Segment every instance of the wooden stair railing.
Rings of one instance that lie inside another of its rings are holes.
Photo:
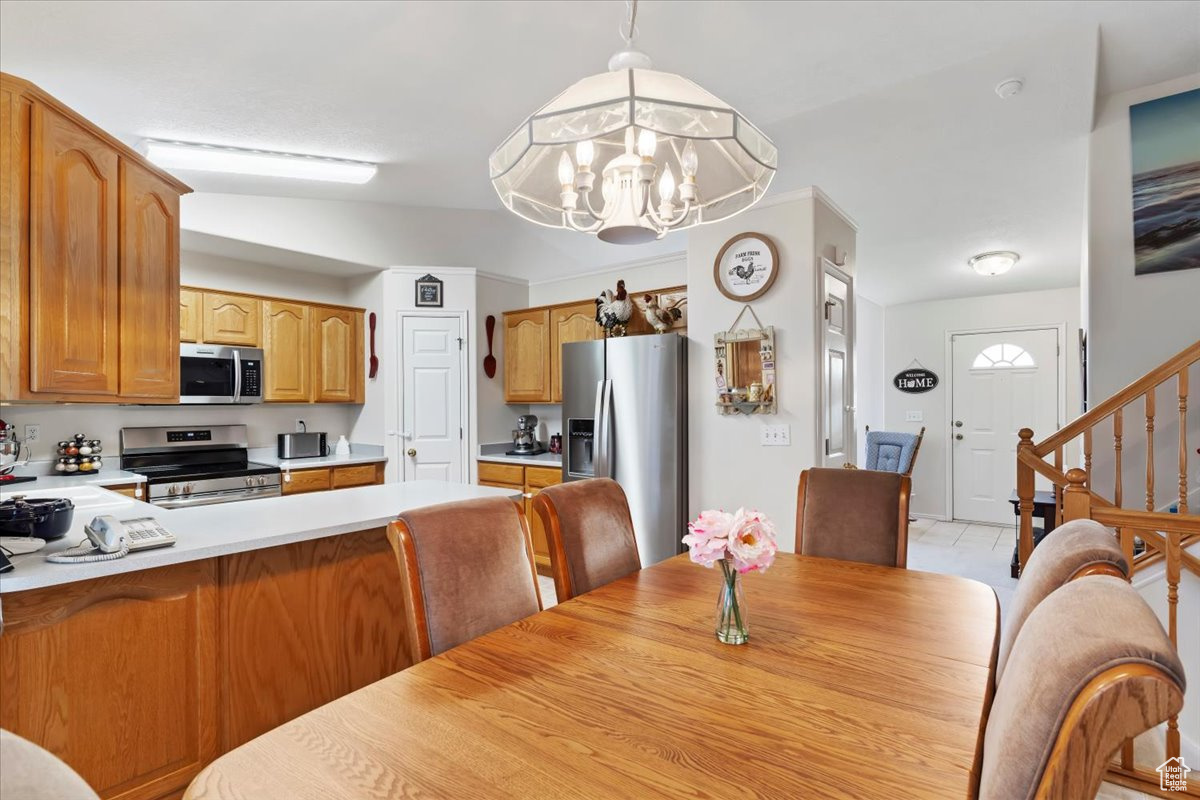
[[[1038,443],[1031,429],[1020,430],[1016,468],[1019,520],[1018,554],[1021,567],[1027,562],[1033,548],[1033,500],[1038,475],[1052,483],[1055,495],[1055,524],[1088,517],[1117,530],[1123,550],[1135,574],[1153,566],[1162,566],[1166,583],[1166,626],[1172,642],[1178,645],[1179,611],[1179,584],[1185,570],[1200,577],[1200,557],[1186,548],[1200,542],[1200,515],[1188,513],[1189,470],[1187,433],[1188,369],[1200,361],[1200,340]],[[1172,380],[1178,402],[1178,492],[1171,491],[1178,513],[1162,513],[1155,511],[1155,456],[1156,390]],[[1145,508],[1123,508],[1126,497],[1123,469],[1127,411],[1132,420],[1136,414],[1146,431],[1146,493],[1127,498]],[[1135,763],[1133,741],[1125,742],[1109,772],[1110,781],[1158,795],[1157,765]],[[1111,497],[1104,497],[1093,479],[1092,470],[1096,444],[1102,441],[1100,427],[1111,420],[1113,478]],[[1181,744],[1177,715],[1168,720],[1162,752],[1168,758],[1179,756]],[[1080,439],[1083,468],[1064,469],[1064,448]],[[1186,795],[1200,797],[1200,782],[1193,781]],[[1194,610],[1189,609],[1185,619],[1195,619]],[[1143,545],[1141,553],[1136,551],[1137,541]]]

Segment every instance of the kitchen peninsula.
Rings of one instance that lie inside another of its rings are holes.
[[[6,690],[0,695],[0,726],[60,752],[101,795],[145,799],[175,796],[213,758],[300,714],[408,666],[399,575],[383,526],[409,508],[478,497],[512,495],[504,489],[425,481],[379,485],[170,510],[145,504],[93,485],[71,490],[77,507],[70,534],[38,553],[16,557],[16,570],[0,577],[0,672]],[[138,552],[114,561],[73,565],[46,563],[44,554],[72,546],[83,538],[82,525],[99,513],[123,519],[153,515],[179,539],[174,547]]]

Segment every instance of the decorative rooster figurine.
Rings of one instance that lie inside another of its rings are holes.
[[[669,331],[673,323],[682,318],[682,310],[678,307],[687,302],[685,298],[680,298],[666,308],[661,307],[657,299],[652,294],[645,294],[640,306],[647,321],[655,329],[656,333],[663,334]]]
[[[624,336],[626,331],[625,326],[632,316],[633,306],[626,290],[624,280],[618,280],[616,293],[606,289],[596,298],[596,321],[606,332],[606,336]]]

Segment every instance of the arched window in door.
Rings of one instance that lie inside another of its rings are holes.
[[[972,365],[972,369],[995,369],[1036,367],[1035,359],[1025,350],[1016,344],[1004,343],[989,346],[983,349],[975,358]]]

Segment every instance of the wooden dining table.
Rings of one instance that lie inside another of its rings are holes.
[[[191,800],[310,800],[418,797],[467,798],[837,798],[962,798],[974,796],[997,649],[999,608],[991,587],[954,576],[780,553],[769,572],[744,576],[750,639],[744,646],[723,645],[714,637],[714,613],[721,575],[678,556],[453,649],[318,708],[223,755],[201,772],[184,795]]]

